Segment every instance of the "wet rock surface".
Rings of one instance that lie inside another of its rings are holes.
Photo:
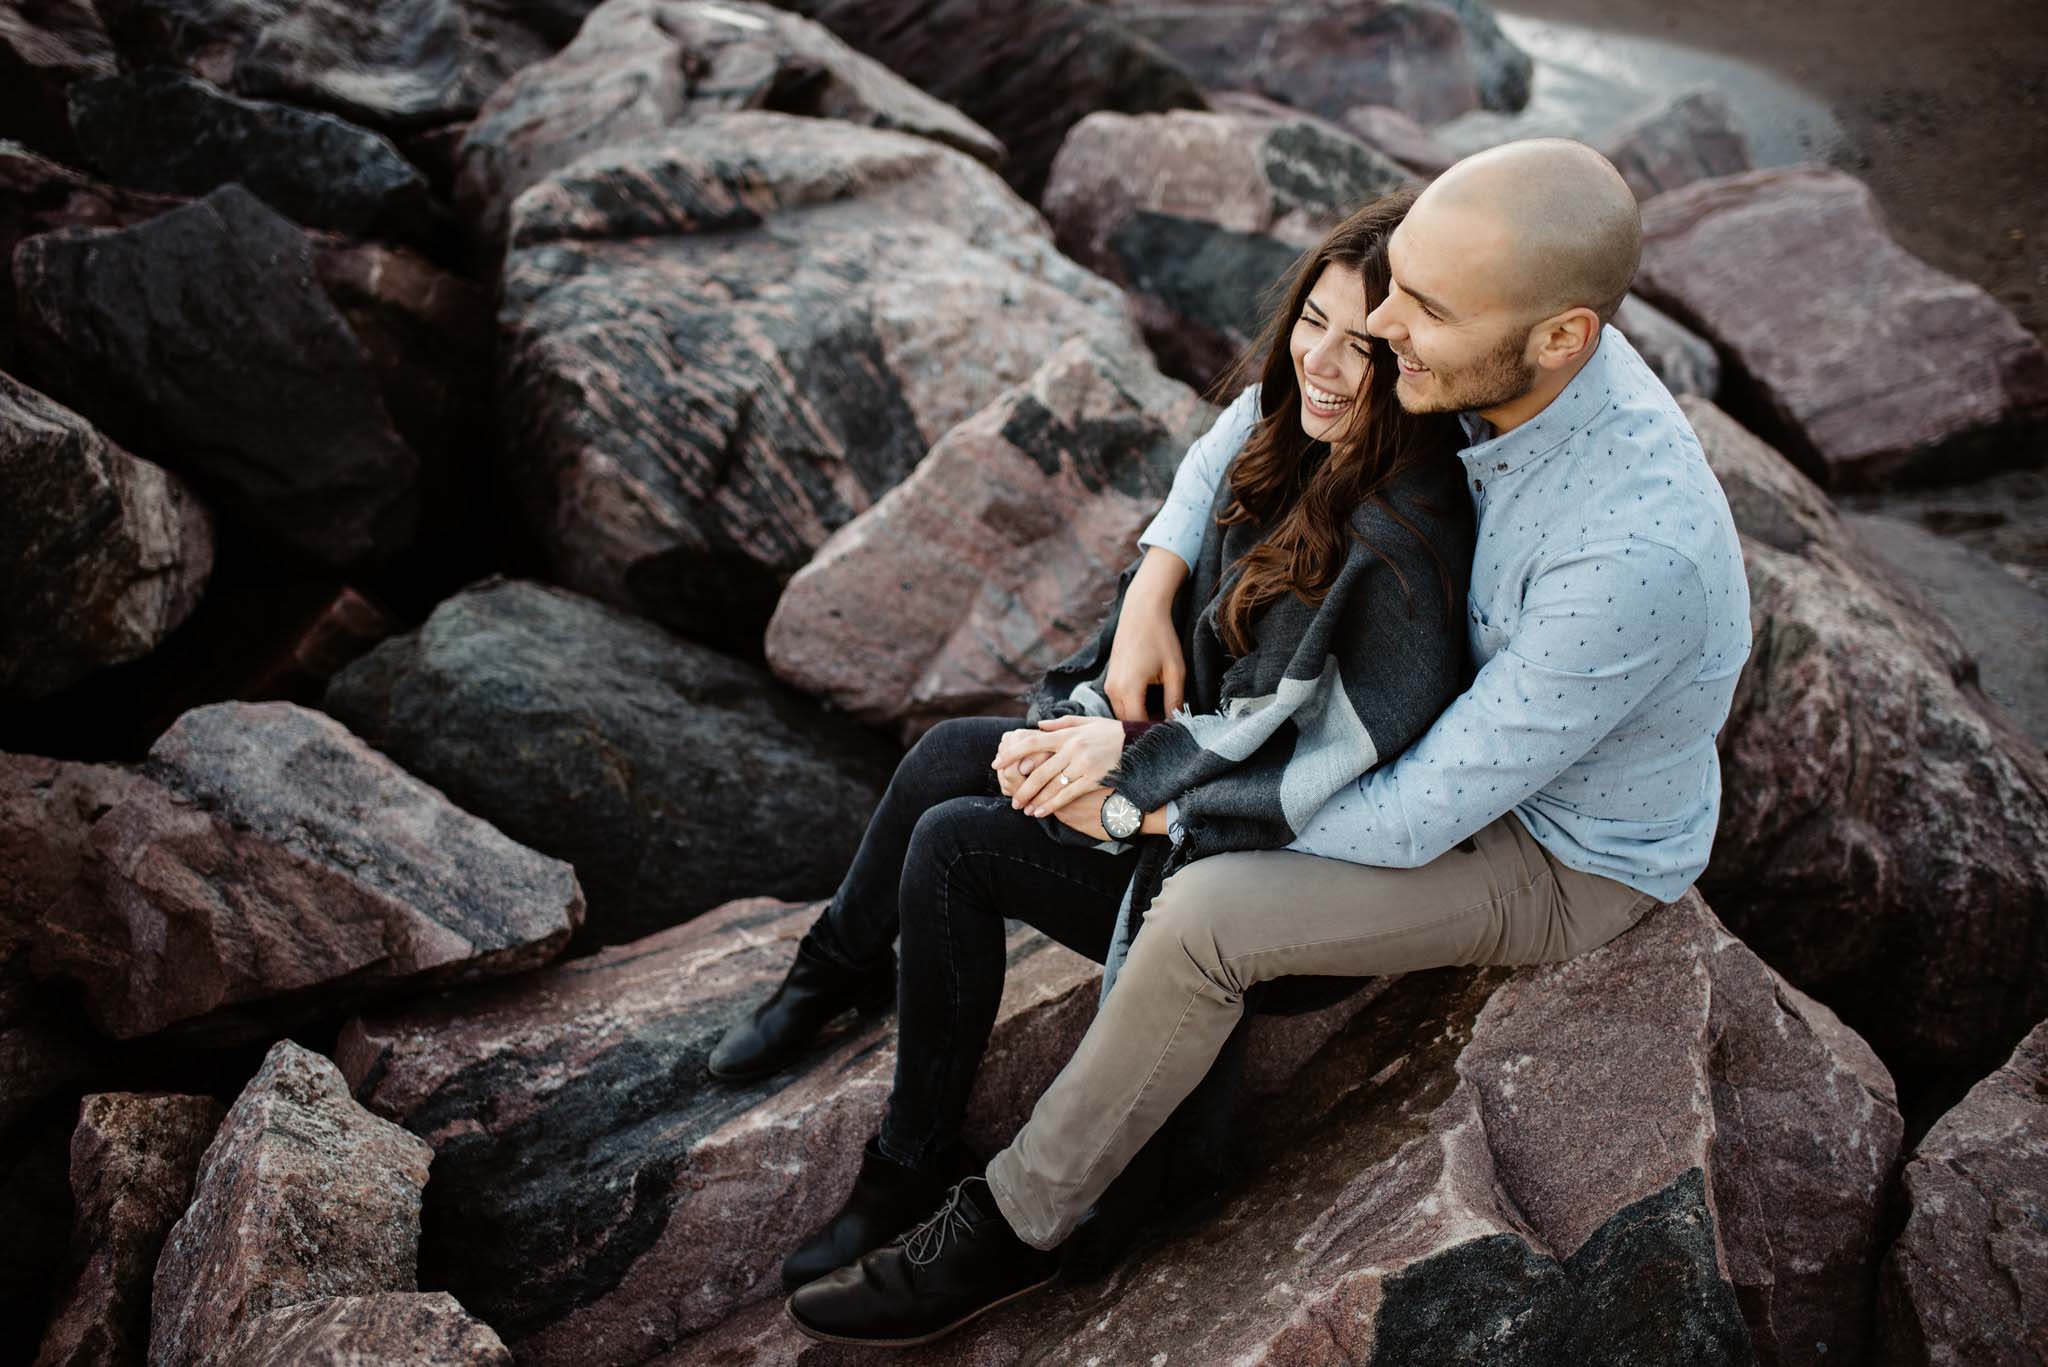
[[[78,881],[31,926],[34,973],[75,986],[99,1029],[121,1039],[182,1025],[196,1038],[259,1038],[276,1024],[399,981],[436,982],[516,972],[556,956],[584,917],[583,897],[569,866],[521,846],[405,772],[326,716],[287,703],[224,704],[189,712],[156,743],[141,782],[91,824],[91,855]]]
[[[189,1204],[199,1164],[223,1117],[224,1108],[210,1097],[152,1094],[114,1093],[84,1096],[70,1147],[70,1184],[74,1210],[72,1254],[79,1267],[57,1315],[46,1332],[35,1362],[42,1367],[143,1361],[147,1351],[152,1277],[167,1234]]]
[[[426,1143],[355,1105],[332,1062],[286,1040],[275,1045],[227,1114],[200,1162],[191,1205],[171,1229],[155,1272],[148,1361],[160,1367],[181,1367],[230,1359],[249,1330],[266,1312],[329,1296],[358,1296],[415,1287],[421,1195],[434,1152]]]
[[[747,0],[610,0],[590,12],[574,41],[555,56],[521,70],[487,100],[461,142],[458,198],[460,209],[488,243],[501,248],[507,209],[516,195],[563,166],[602,147],[623,145],[709,110],[762,109],[904,131],[933,139],[992,165],[1001,163],[1005,150],[992,134],[808,19]]]
[[[513,443],[505,455],[560,583],[712,643],[751,655],[783,584],[828,536],[901,480],[945,431],[1030,374],[1054,345],[1079,332],[1128,350],[1139,345],[1122,293],[1057,253],[1043,219],[980,163],[920,137],[817,119],[750,111],[705,115],[628,146],[590,155],[522,196],[514,208],[500,315],[501,388]]]
[[[1452,1353],[1500,1361],[1626,1361],[1675,1364],[1852,1360],[1865,1349],[1883,1192],[1902,1130],[1884,1065],[1833,1014],[1780,979],[1689,893],[1595,952],[1554,965],[1405,975],[1333,1037],[1287,1086],[1287,1105],[1254,1131],[1245,1181],[1100,1279],[1056,1287],[989,1315],[925,1353],[933,1363],[1051,1360],[1143,1361],[1196,1344],[1217,1361],[1413,1363]],[[805,1344],[778,1305],[761,1303],[655,1362],[773,1362]]]
[[[1957,480],[2026,460],[2048,417],[2048,351],[1987,293],[1908,254],[1890,235],[1866,186],[1839,171],[1806,164],[1702,181],[1659,196],[1644,206],[1644,251],[1636,291],[1715,343],[1730,368],[1722,404],[1831,489]]]
[[[1137,536],[1163,499],[1182,455],[1214,415],[1190,390],[1140,364],[1077,339],[1054,353],[1034,377],[946,435],[911,477],[830,539],[790,583],[767,630],[769,666],[784,680],[865,722],[898,730],[909,740],[946,716],[1018,713],[1024,690],[1093,631]]]
[[[9,589],[0,619],[0,701],[17,703],[47,696],[99,668],[148,654],[192,614],[211,573],[214,555],[213,520],[188,486],[159,466],[131,456],[70,410],[0,372],[0,474],[11,494],[0,508],[0,562]]]
[[[2029,1031],[2003,1065],[1981,1081],[1927,1132],[1903,1166],[1906,1223],[1883,1263],[1877,1361],[1888,1367],[1917,1367],[1946,1362],[2019,1362],[2048,1351],[2048,1182],[2048,1022]]]
[[[2048,761],[2010,716],[1986,702],[1971,682],[1967,653],[1935,613],[1862,555],[1824,494],[1777,453],[1708,404],[1682,399],[1741,529],[1752,604],[1753,649],[1720,739],[1724,798],[1712,865],[1700,881],[1728,923],[1780,972],[1839,1011],[1903,1077],[1974,1076],[1993,1066],[2007,1041],[2048,1010],[2048,916],[2037,891],[2048,884]]]
[[[845,870],[898,757],[887,743],[784,688],[763,671],[566,591],[521,581],[489,581],[445,601],[418,631],[388,641],[336,676],[323,705],[365,740],[507,835],[572,864],[590,903],[584,941],[614,943],[676,924],[746,891],[792,896],[829,894]]]

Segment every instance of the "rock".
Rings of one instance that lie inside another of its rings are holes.
[[[1489,12],[1475,0],[1291,0],[1283,4],[1257,4],[1239,0],[1107,0],[1106,7],[1134,32],[1154,42],[1212,89],[1248,89],[1334,120],[1361,103],[1391,106],[1424,125],[1440,123],[1474,108],[1518,109],[1527,102],[1532,68],[1529,57],[1502,34]]]
[[[1711,400],[1719,390],[1721,376],[1720,360],[1709,343],[1633,293],[1626,296],[1612,320],[1674,396],[1690,394]]]
[[[336,1054],[363,1104],[426,1137],[437,1153],[422,1252],[422,1276],[451,1290],[498,1329],[522,1364],[640,1363],[765,1296],[779,1302],[781,1258],[836,1210],[853,1180],[863,1143],[876,1129],[894,1074],[893,1025],[829,1025],[812,1055],[777,1077],[738,1087],[709,1078],[701,1064],[728,1027],[755,1006],[786,973],[797,940],[823,907],[748,898],[646,939],[444,1002],[349,1022]],[[1084,1033],[1098,997],[1099,967],[1022,925],[1009,936],[1005,992],[967,1111],[966,1142],[989,1154],[1005,1143]],[[1314,1014],[1258,1019],[1247,1046],[1240,1109],[1275,1093],[1333,1033],[1375,998],[1370,987]]]
[[[511,1367],[513,1360],[496,1333],[445,1292],[388,1292],[318,1299],[270,1311],[254,1319],[230,1367]]]
[[[2008,1042],[2048,1012],[2048,912],[2038,892],[2048,884],[2048,758],[1968,681],[1972,669],[1960,644],[1932,610],[1863,558],[1824,494],[1785,460],[1713,406],[1690,396],[1680,400],[1728,497],[1743,542],[1755,641],[1719,740],[1724,796],[1712,862],[1701,882],[1729,925],[1790,980],[1827,1003],[1870,1041],[1901,1081],[1916,1088],[1947,1073],[1974,1074],[1993,1066]]]
[[[2036,743],[2048,749],[2048,597],[1991,557],[1918,524],[1889,515],[1843,511],[1841,521],[1861,551],[1884,568],[1897,581],[1927,601],[1960,642],[1976,672],[1971,679],[1990,698],[2013,713]]]
[[[1907,1218],[1883,1265],[1879,1296],[1879,1352],[1872,1360],[1886,1367],[1924,1367],[1939,1363],[2017,1363],[2048,1358],[2048,1185],[2048,1022],[2029,1031],[2002,1067],[1981,1081],[1927,1132],[1902,1170]]]
[[[139,222],[188,202],[181,198],[120,189],[100,182],[35,153],[20,143],[0,138],[0,262],[11,262],[16,243],[26,237],[64,227],[120,227]],[[18,326],[0,327],[0,370],[20,373]],[[12,323],[18,317],[13,270],[0,269],[0,318]],[[0,34],[18,10],[0,9]]]
[[[415,1289],[421,1198],[434,1152],[426,1143],[355,1104],[332,1062],[285,1039],[271,1047],[257,1073],[231,1107],[202,1159],[190,1207],[171,1229],[154,1274],[149,1360],[153,1367],[181,1367],[230,1359],[249,1324],[267,1312],[329,1296],[361,1296]]]
[[[15,270],[24,338],[36,356],[30,380],[101,426],[113,439],[189,478],[221,511],[284,551],[328,567],[363,566],[388,560],[411,539],[417,519],[420,458],[394,426],[372,358],[315,279],[312,245],[301,231],[232,182],[199,201],[128,229],[64,229],[31,238],[16,248]]]
[[[586,0],[554,0],[538,5],[501,5],[479,0],[313,0],[97,0],[124,69],[170,64],[234,93],[323,110],[384,133],[407,132],[470,117],[508,75],[552,52],[590,5]]]
[[[1154,45],[1139,38],[1097,4],[1080,0],[1009,0],[997,7],[973,0],[788,0],[781,5],[818,21],[849,44],[987,129],[1008,149],[1003,175],[1021,197],[1038,202],[1051,161],[1072,125],[1099,109],[1134,113],[1206,106],[1196,78]]]
[[[427,182],[387,138],[335,117],[275,102],[241,99],[171,67],[151,67],[142,71],[78,82],[70,92],[72,122],[85,159],[115,182],[147,190],[199,197],[232,180],[298,224],[347,234],[425,242],[432,227]]]
[[[500,361],[510,470],[548,549],[557,582],[709,642],[751,654],[783,584],[829,535],[903,478],[941,434],[1029,375],[1058,343],[1079,332],[1125,348],[1140,343],[1121,291],[1058,254],[1042,218],[978,162],[923,138],[827,120],[745,111],[707,114],[626,147],[594,153],[525,193],[514,207],[500,313]]]
[[[610,944],[670,926],[732,898],[734,888],[765,887],[782,896],[827,895],[838,885],[895,766],[896,752],[876,738],[788,691],[760,670],[560,589],[492,578],[443,603],[420,630],[385,643],[335,677],[323,705],[355,733],[512,837],[574,864],[593,909],[583,939]]]
[[[1179,460],[1215,415],[1196,395],[1142,363],[1076,339],[1057,350],[1034,376],[946,435],[908,479],[832,537],[790,583],[767,630],[767,658],[777,676],[867,723],[898,729],[908,741],[943,717],[1018,712],[1021,695],[1043,672],[1092,636],[1136,537],[1164,498]]]
[[[193,612],[213,569],[213,520],[185,483],[158,466],[130,456],[70,410],[0,372],[0,476],[9,492],[0,509],[0,545],[8,591],[0,613],[0,702],[19,703],[47,696],[99,668],[149,653]]]
[[[1368,145],[1422,178],[1432,178],[1446,169],[1458,159],[1456,154],[1435,139],[1427,129],[1400,111],[1388,105],[1357,105],[1344,111],[1339,123]]]
[[[1714,343],[1729,368],[1723,393],[1726,408],[1830,488],[1958,480],[2027,457],[2027,436],[2048,421],[2048,354],[1991,295],[1910,255],[1889,235],[1867,186],[1840,171],[1803,164],[1702,181],[1659,196],[1644,206],[1644,252],[1635,290]]]
[[[166,1237],[190,1201],[200,1161],[225,1112],[211,1097],[162,1094],[110,1093],[84,1096],[71,1146],[70,1184],[76,1216],[72,1234],[73,1257],[83,1265],[46,1333],[36,1360],[38,1367],[142,1361],[148,1345],[151,1280]]]
[[[1176,1361],[1195,1343],[1204,1362],[1561,1362],[1671,1364],[1858,1361],[1866,1348],[1883,1199],[1902,1130],[1888,1075],[1864,1043],[1727,933],[1693,892],[1594,952],[1558,964],[1403,975],[1329,1041],[1249,1129],[1244,1182],[1180,1221],[1104,1279],[1058,1283],[926,1350],[931,1363]],[[777,1362],[803,1342],[778,1307],[759,1303],[657,1362]]]
[[[806,18],[748,0],[608,0],[593,10],[573,41],[559,53],[516,74],[485,102],[461,146],[458,205],[494,251],[502,247],[507,208],[520,192],[585,154],[658,132],[705,110],[768,109],[920,134],[993,165],[1002,160],[1003,146],[985,130]]]
[[[1601,150],[1622,174],[1640,201],[1697,181],[1742,173],[1753,169],[1749,151],[1724,97],[1709,86],[1682,92],[1631,119],[1606,137]]]
[[[523,971],[556,955],[583,919],[583,899],[571,867],[517,844],[375,752],[330,718],[287,703],[224,703],[188,712],[151,749],[146,779],[92,823],[93,858],[77,884],[49,907],[33,928],[35,972],[76,984],[97,1027],[116,1038],[133,1038],[181,1023],[185,1036],[242,1040],[393,983],[427,985]]]
[[[1992,559],[2008,572],[2042,593],[2048,593],[2048,468],[2007,470],[1967,484],[1844,494],[1837,501],[1845,511],[1885,515],[1909,520]]]
[[[118,63],[93,0],[44,0],[35,5],[15,4],[0,7],[0,128],[59,161],[75,161],[77,149],[68,121],[67,90],[76,81],[115,72]]]
[[[1299,254],[1363,204],[1415,181],[1409,174],[1334,125],[1255,97],[1235,96],[1216,112],[1186,111],[1136,115],[1093,113],[1074,127],[1053,165],[1042,201],[1062,250],[1085,266],[1134,291],[1149,344],[1167,372],[1205,393],[1259,330],[1263,292],[1293,267]]]

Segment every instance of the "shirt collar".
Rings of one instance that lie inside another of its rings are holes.
[[[1494,437],[1492,425],[1474,411],[1463,411],[1457,415],[1471,443],[1458,454],[1469,470],[1479,474],[1508,472],[1555,450],[1592,423],[1612,403],[1614,391],[1621,380],[1619,365],[1626,341],[1610,323],[1604,326],[1593,356],[1543,410],[1508,433]]]

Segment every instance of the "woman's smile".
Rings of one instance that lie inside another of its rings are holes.
[[[1319,417],[1335,417],[1352,402],[1351,398],[1324,389],[1304,377],[1302,388],[1305,406],[1309,412]]]

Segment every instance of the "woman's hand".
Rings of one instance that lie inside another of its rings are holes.
[[[1168,719],[1183,702],[1186,668],[1183,653],[1171,620],[1172,599],[1189,569],[1176,553],[1154,545],[1150,549],[1125,593],[1104,680],[1105,693],[1116,719],[1140,722],[1148,719],[1145,703],[1146,688],[1153,683],[1160,683]]]
[[[1041,722],[1035,742],[1018,741],[1019,761],[1026,752],[1039,755],[1028,774],[1022,775],[1012,796],[1012,805],[1035,817],[1055,813],[1091,792],[1101,792],[1100,779],[1118,764],[1123,746],[1123,725],[1115,719],[1066,715]],[[1005,735],[1004,744],[1020,733]],[[1004,753],[999,745],[998,762]]]

